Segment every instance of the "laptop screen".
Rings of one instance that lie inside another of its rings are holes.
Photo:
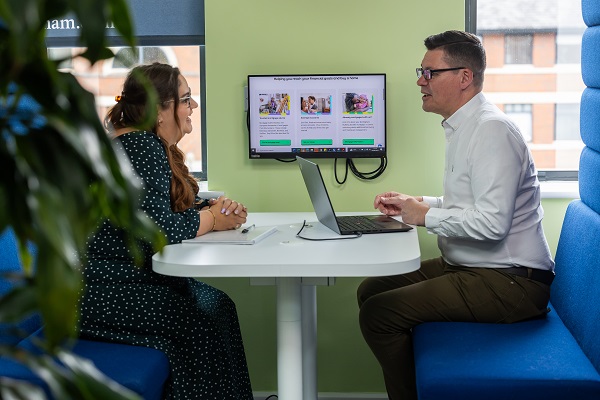
[[[322,176],[318,165],[310,161],[304,159],[300,157],[296,157],[298,163],[310,197],[313,207],[318,219],[321,223],[339,234],[340,233],[334,210],[324,184]]]

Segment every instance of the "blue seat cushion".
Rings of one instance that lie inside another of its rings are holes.
[[[413,333],[417,387],[420,400],[444,399],[449,400],[507,400],[533,399],[554,400],[574,399],[583,400],[600,399],[600,375],[583,352],[556,312],[552,310],[546,318],[510,324],[496,324],[445,322],[425,323],[414,328]]]
[[[168,358],[163,352],[155,349],[139,346],[84,340],[79,339],[73,349],[73,352],[81,356],[92,360],[97,368],[115,381],[141,395],[144,400],[158,400],[162,399],[163,390],[170,372]]]
[[[145,400],[160,400],[167,380],[170,373],[168,358],[163,352],[155,349],[139,346],[78,339],[72,349],[72,352],[93,362],[97,369],[116,382],[140,395]],[[47,392],[47,388],[38,377],[32,378],[32,374],[21,366],[11,371],[8,375],[4,375],[0,363],[0,376],[10,376],[21,379],[31,381],[40,386]],[[36,353],[35,339],[43,335],[41,328],[29,337],[20,342],[18,346],[32,352]],[[8,368],[12,365],[4,363],[4,368]]]

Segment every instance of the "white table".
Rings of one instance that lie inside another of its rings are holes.
[[[316,285],[331,277],[353,277],[394,275],[417,270],[420,264],[420,252],[416,228],[408,232],[364,235],[359,239],[319,241],[309,241],[297,238],[296,234],[306,219],[310,226],[303,231],[303,235],[309,237],[333,237],[338,236],[317,222],[314,213],[250,213],[246,225],[267,226],[276,225],[278,231],[255,245],[203,244],[179,244],[166,246],[162,252],[153,255],[153,270],[164,275],[187,277],[230,277],[273,278],[277,286],[277,328],[278,400],[317,400],[316,325]]]

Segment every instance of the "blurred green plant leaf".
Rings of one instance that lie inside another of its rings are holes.
[[[19,285],[14,288],[6,295],[0,298],[0,320],[4,323],[16,323],[23,319],[23,317],[29,315],[38,310],[36,288],[31,284],[26,285]],[[21,277],[17,280],[22,281],[22,275]]]
[[[0,398],[7,400],[45,400],[46,398],[44,391],[37,386],[21,381],[11,379],[4,377],[0,377]]]
[[[103,219],[110,219],[114,225],[125,229],[127,242],[137,262],[142,262],[144,243],[157,251],[166,244],[166,239],[155,224],[138,209],[140,187],[132,177],[129,162],[117,155],[96,113],[94,96],[82,88],[73,75],[58,71],[58,61],[48,60],[45,42],[47,22],[72,14],[81,22],[80,44],[87,49],[82,55],[92,63],[112,56],[105,35],[107,23],[112,22],[126,43],[133,46],[135,42],[128,4],[125,0],[1,0],[0,5],[0,129],[0,232],[10,225],[18,238],[21,257],[25,267],[23,282],[0,301],[0,322],[17,321],[35,311],[40,311],[45,324],[45,341],[42,346],[49,352],[40,356],[10,348],[0,348],[0,354],[18,354],[18,359],[44,377],[59,399],[130,399],[137,398],[92,369],[82,360],[66,352],[63,347],[66,339],[74,337],[76,331],[77,303],[82,284],[80,271],[87,239]],[[40,394],[33,388],[3,382],[1,386],[2,398],[35,398]],[[30,240],[37,248],[37,261],[33,274],[32,260],[25,245]],[[58,365],[52,355],[58,355],[62,363]]]

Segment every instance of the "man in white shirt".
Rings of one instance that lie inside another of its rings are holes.
[[[376,196],[373,206],[387,215],[402,215],[404,222],[425,227],[430,232],[438,235],[439,258],[423,261],[418,271],[404,275],[368,278],[359,286],[360,326],[364,337],[382,367],[389,398],[393,400],[416,399],[411,329],[422,322],[441,321],[455,321],[509,323],[546,315],[554,266],[541,224],[543,216],[538,178],[531,154],[517,126],[481,93],[486,62],[484,49],[477,36],[461,31],[448,31],[428,38],[424,42],[427,50],[417,74],[417,85],[421,88],[423,110],[441,115],[446,139],[446,156],[443,197],[412,196],[396,192],[386,192]]]

